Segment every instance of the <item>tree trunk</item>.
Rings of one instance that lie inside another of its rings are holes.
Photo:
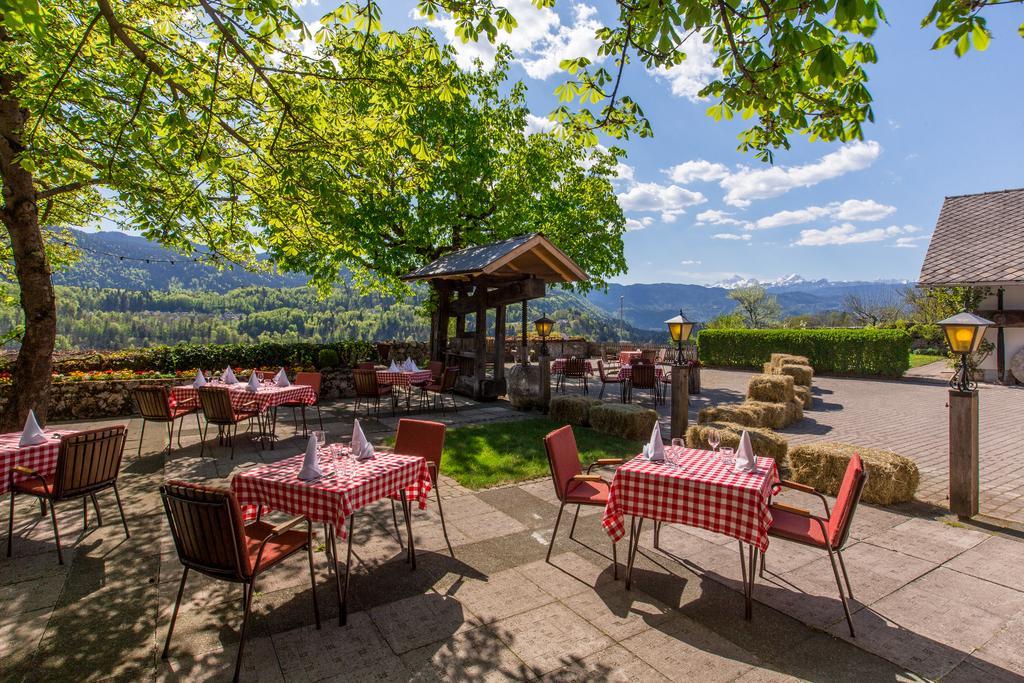
[[[16,275],[20,289],[20,302],[25,318],[25,332],[12,375],[9,402],[0,416],[0,431],[12,431],[21,427],[29,410],[34,409],[40,422],[45,424],[51,378],[52,358],[56,334],[56,306],[50,268],[39,224],[36,191],[32,175],[17,163],[18,156],[24,149],[21,138],[28,115],[27,111],[21,108],[13,92],[15,77],[10,74],[0,74],[0,178],[3,184],[3,204],[0,217],[10,237]]]

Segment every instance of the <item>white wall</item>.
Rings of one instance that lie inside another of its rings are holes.
[[[1008,370],[1013,354],[1024,348],[1024,328],[1008,328],[1004,329],[1005,363]],[[1004,288],[1004,299],[1003,306],[1004,310],[1024,310],[1024,285],[1009,285]],[[993,351],[980,367],[985,373],[985,381],[997,381],[997,354],[995,348]],[[979,306],[979,310],[993,311],[997,310],[997,297],[994,293]],[[990,342],[995,346],[997,339],[997,329],[991,327],[986,333],[986,340]]]

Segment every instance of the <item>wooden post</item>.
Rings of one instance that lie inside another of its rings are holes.
[[[671,438],[684,438],[688,427],[689,387],[689,368],[684,365],[673,365],[671,370],[672,374],[671,381],[671,421],[670,428]]]
[[[450,300],[451,294],[448,287],[439,282],[435,282],[434,285],[437,297],[437,307],[432,319],[431,349],[431,359],[444,362],[448,344],[448,331],[450,315]]]
[[[494,360],[494,379],[498,380],[504,377],[505,340],[506,310],[504,305],[499,304],[495,310],[495,326],[494,343],[495,347]]]
[[[539,356],[539,367],[540,371],[539,378],[539,393],[544,413],[548,412],[551,395],[551,359],[549,355]]]
[[[949,394],[949,500],[950,510],[960,518],[965,519],[978,515],[979,510],[979,398],[977,390],[964,392],[950,389]]]
[[[528,340],[528,301],[523,299],[522,305],[521,355],[523,366],[529,365]]]
[[[480,398],[482,382],[486,377],[486,338],[487,326],[485,297],[481,296],[477,299],[474,338],[474,398]]]

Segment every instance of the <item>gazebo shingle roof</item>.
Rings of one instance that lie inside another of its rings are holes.
[[[573,282],[587,279],[587,275],[575,262],[539,232],[482,245],[468,247],[447,254],[401,278],[408,281],[441,279],[462,280],[483,276],[515,278],[533,276],[549,282]]]
[[[941,210],[920,274],[919,284],[923,286],[964,285],[992,285],[1024,283],[1024,188],[976,194],[946,197]]]

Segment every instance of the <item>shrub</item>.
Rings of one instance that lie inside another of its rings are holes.
[[[795,447],[789,455],[792,479],[813,487],[820,492],[831,495],[837,494],[848,463],[854,452],[860,455],[869,474],[862,496],[862,501],[884,505],[911,501],[919,483],[919,471],[915,462],[909,458],[889,451],[834,442],[816,442]]]
[[[319,351],[317,362],[317,368],[332,368],[340,366],[340,358],[338,353],[334,349],[326,348]]]
[[[707,431],[713,428],[719,430],[721,437],[720,447],[728,447],[737,448],[743,431],[747,431],[750,436],[754,452],[757,456],[773,458],[784,475],[787,470],[787,460],[788,442],[781,436],[769,429],[741,425],[725,422],[714,422],[701,425],[691,425],[688,429],[686,435],[687,446],[691,448],[712,449],[707,440]]]
[[[794,381],[791,376],[783,375],[755,375],[749,379],[747,396],[750,400],[778,403],[784,403],[790,401],[794,398]]]
[[[795,398],[801,402],[803,409],[813,409],[813,398],[810,387],[802,386],[794,386]]]
[[[602,401],[581,396],[556,396],[551,398],[549,405],[549,418],[556,422],[584,426],[588,426],[590,422],[590,412],[592,407]]]
[[[650,437],[655,424],[658,419],[658,412],[632,404],[600,403],[590,409],[590,424],[593,429],[599,432],[632,440],[646,440]]]
[[[810,366],[790,364],[788,362],[779,368],[778,373],[781,375],[787,375],[793,377],[795,385],[810,387],[812,383],[813,372]]]
[[[909,368],[910,335],[902,330],[874,329],[704,329],[698,335],[699,358],[704,365],[730,367],[760,367],[771,359],[771,354],[781,352],[805,356],[818,373],[900,376]]]

